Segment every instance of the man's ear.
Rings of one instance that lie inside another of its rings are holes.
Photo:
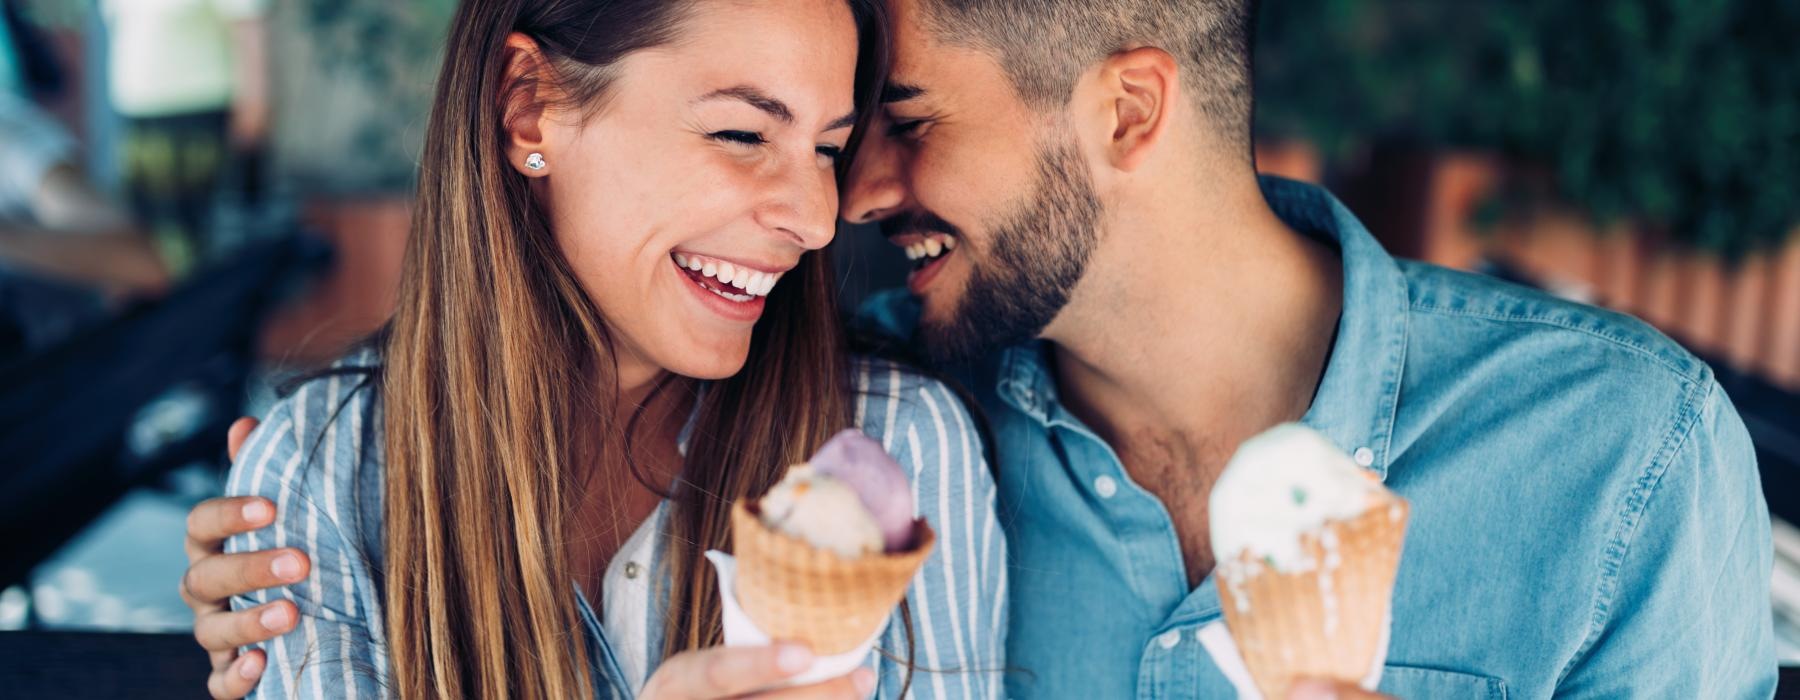
[[[549,106],[555,98],[554,88],[544,56],[536,41],[516,31],[507,37],[504,47],[506,65],[498,97],[502,124],[506,134],[505,149],[508,161],[514,169],[528,177],[547,175],[551,169],[547,165],[556,161],[547,144],[545,125],[550,113]],[[526,166],[527,161],[533,153],[541,154],[545,167],[536,170]]]
[[[1103,156],[1117,169],[1129,172],[1141,166],[1164,136],[1173,117],[1171,108],[1182,97],[1178,62],[1167,51],[1153,47],[1142,47],[1113,54],[1083,79],[1076,91],[1077,99],[1087,107],[1077,111],[1077,118],[1086,122],[1078,127],[1102,138]]]

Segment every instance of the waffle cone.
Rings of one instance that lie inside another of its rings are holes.
[[[1388,499],[1353,519],[1329,522],[1319,531],[1302,535],[1302,550],[1313,564],[1308,571],[1282,572],[1244,553],[1237,559],[1222,563],[1219,592],[1227,626],[1250,673],[1265,698],[1284,698],[1296,679],[1315,678],[1354,684],[1369,676],[1384,645],[1389,619],[1392,592],[1409,515],[1405,500],[1389,495]]]
[[[757,514],[755,503],[738,502],[731,512],[737,573],[735,594],[742,609],[771,638],[807,642],[817,655],[846,653],[870,638],[884,624],[935,544],[935,534],[923,520],[916,521],[914,545],[909,551],[878,554],[849,559],[767,527]]]

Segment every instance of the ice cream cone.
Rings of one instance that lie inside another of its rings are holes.
[[[754,503],[739,502],[732,509],[734,556],[737,562],[736,598],[746,614],[772,638],[807,642],[816,654],[827,655],[850,651],[871,637],[884,624],[935,544],[935,534],[923,520],[915,521],[916,535],[909,550],[848,559],[772,529],[763,522]]]
[[[1265,698],[1285,698],[1293,682],[1306,677],[1358,684],[1370,676],[1385,655],[1392,593],[1408,518],[1406,501],[1385,492],[1382,498],[1356,518],[1326,522],[1321,529],[1301,535],[1302,565],[1276,568],[1271,561],[1255,559],[1247,551],[1219,565],[1219,593],[1227,626],[1257,687]]]

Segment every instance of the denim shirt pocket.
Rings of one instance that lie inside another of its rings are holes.
[[[1504,681],[1491,677],[1456,671],[1405,666],[1389,665],[1384,668],[1379,690],[1383,693],[1404,700],[1479,698],[1485,700],[1505,700],[1507,693]]]

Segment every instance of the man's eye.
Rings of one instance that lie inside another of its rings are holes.
[[[842,147],[827,145],[816,147],[817,154],[835,163],[842,159],[843,151]]]
[[[924,130],[928,120],[922,119],[905,120],[899,119],[893,119],[888,131],[890,136],[899,137],[912,137],[920,135]]]
[[[766,144],[766,140],[760,133],[744,131],[727,130],[712,133],[708,135],[712,139],[723,142],[755,146]]]

